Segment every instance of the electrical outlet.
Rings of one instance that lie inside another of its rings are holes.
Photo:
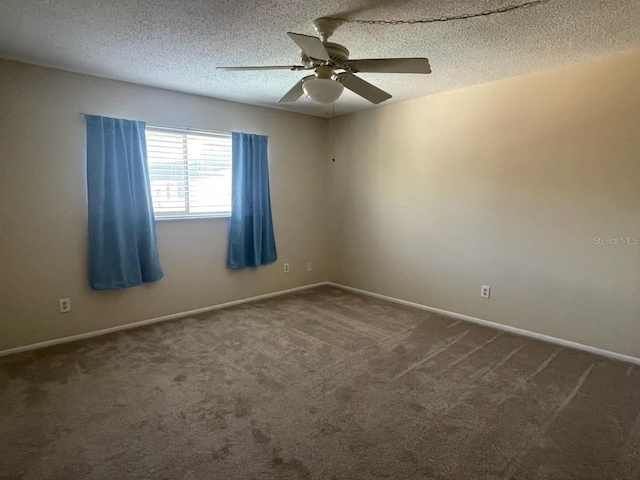
[[[481,292],[480,296],[483,298],[488,299],[490,298],[490,295],[491,287],[486,285],[482,285],[481,288]]]
[[[289,273],[290,269],[290,264],[288,263],[284,263],[284,274]]]
[[[306,266],[306,270],[307,272],[311,272],[312,270],[312,264],[311,262],[307,262]]]
[[[59,309],[60,313],[67,313],[71,311],[71,303],[70,298],[63,298],[59,299]]]

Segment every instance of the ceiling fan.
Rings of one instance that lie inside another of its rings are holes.
[[[305,76],[277,101],[283,103],[295,102],[304,94],[312,101],[323,104],[330,104],[339,98],[345,87],[374,104],[378,104],[391,98],[390,94],[355,75],[360,72],[428,74],[432,72],[427,58],[394,58],[349,60],[349,50],[338,43],[327,42],[329,38],[341,24],[340,20],[324,17],[314,20],[313,25],[321,38],[289,32],[288,36],[302,49],[301,65],[281,66],[217,67],[217,70],[232,71],[265,70],[313,70],[315,74]]]

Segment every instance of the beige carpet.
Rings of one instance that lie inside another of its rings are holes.
[[[324,287],[163,324],[0,359],[0,477],[4,479],[444,479],[640,479],[640,367],[627,364],[331,288]]]

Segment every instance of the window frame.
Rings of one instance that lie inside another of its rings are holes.
[[[147,167],[150,169],[148,140],[147,135],[148,130],[157,131],[162,131],[175,134],[186,135],[198,135],[220,137],[224,137],[229,139],[230,148],[229,153],[229,161],[231,177],[232,136],[231,132],[218,131],[167,126],[150,123],[147,123],[145,129],[145,139],[147,151]],[[201,212],[191,213],[187,211],[178,213],[174,212],[167,213],[157,212],[154,204],[155,202],[152,191],[152,207],[155,221],[184,220],[214,218],[231,218],[232,198],[229,202],[229,210],[220,212]],[[187,190],[190,177],[188,173],[190,159],[186,156],[185,161],[185,165],[187,172],[185,179],[187,183]],[[149,172],[149,181],[151,186],[152,176]],[[230,182],[232,186],[232,176]]]

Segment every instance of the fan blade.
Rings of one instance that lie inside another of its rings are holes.
[[[300,48],[306,56],[317,60],[328,61],[330,58],[328,53],[322,41],[316,37],[288,32],[287,34]]]
[[[303,82],[308,78],[314,77],[310,75],[304,77],[298,82],[282,97],[278,101],[278,103],[287,103],[294,102],[302,96],[304,92],[302,88]]]
[[[241,71],[264,70],[293,70],[293,71],[306,69],[306,67],[299,65],[295,65],[293,66],[252,66],[230,67],[216,67],[216,70],[225,71]]]
[[[392,97],[391,95],[366,81],[350,73],[341,73],[336,76],[337,80],[350,90],[376,105]]]
[[[351,60],[347,62],[348,65],[354,73],[360,72],[391,73],[403,73],[426,74],[430,74],[431,70],[428,58],[386,58],[384,59],[363,59]]]

